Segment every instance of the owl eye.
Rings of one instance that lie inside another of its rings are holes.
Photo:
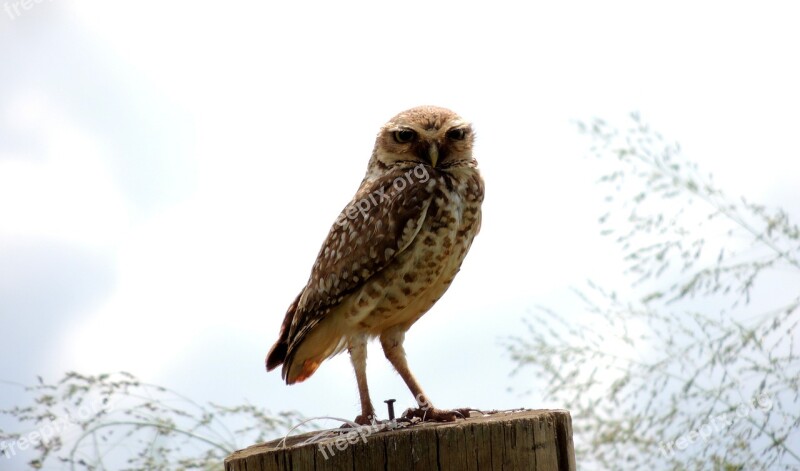
[[[462,128],[456,128],[458,129],[453,129],[447,132],[447,136],[449,139],[456,140],[462,140],[464,139],[466,135],[466,131]]]
[[[394,138],[396,142],[401,143],[407,143],[412,141],[416,136],[416,132],[410,129],[403,129],[394,132]]]

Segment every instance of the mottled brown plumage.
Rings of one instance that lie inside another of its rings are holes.
[[[278,339],[267,356],[266,367],[271,370],[282,364],[282,376],[289,385],[301,381],[312,375],[322,361],[347,348],[355,369],[362,410],[357,422],[366,424],[374,415],[366,380],[366,343],[369,338],[380,337],[385,354],[411,390],[427,418],[452,421],[456,414],[434,408],[409,370],[402,345],[404,334],[447,290],[480,228],[484,186],[471,151],[475,137],[471,126],[450,110],[424,105],[400,113],[380,129],[365,177],[357,193],[335,221],[320,251],[307,284],[288,309]]]

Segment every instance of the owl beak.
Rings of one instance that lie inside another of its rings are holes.
[[[429,147],[428,152],[429,158],[430,164],[431,162],[432,167],[436,167],[437,162],[439,158],[439,154],[438,147],[436,143],[432,143]]]

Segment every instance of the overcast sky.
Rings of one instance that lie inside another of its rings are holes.
[[[588,277],[623,286],[626,282],[615,246],[599,236],[597,220],[603,209],[596,165],[586,159],[587,141],[577,133],[572,120],[602,117],[624,126],[627,113],[637,111],[666,137],[680,141],[686,154],[730,194],[795,210],[800,166],[800,69],[797,64],[800,30],[792,3],[674,2],[561,2],[547,6],[491,2],[278,3],[45,1],[24,7],[18,0],[0,0],[0,223],[0,379],[30,383],[38,373],[54,380],[67,370],[94,373],[124,370],[202,401],[234,404],[246,400],[272,409],[353,418],[358,412],[358,395],[347,355],[327,361],[306,383],[287,387],[277,372],[265,373],[263,361],[289,304],[304,285],[323,237],[362,179],[378,127],[399,111],[421,104],[445,105],[472,121],[478,135],[475,152],[486,182],[483,228],[450,291],[406,336],[411,368],[438,407],[558,407],[537,396],[533,377],[508,378],[513,367],[499,342],[519,332],[526,312],[540,304],[559,308]],[[368,374],[374,402],[396,397],[402,410],[413,398],[375,344],[370,351]],[[522,397],[508,387],[534,392]]]

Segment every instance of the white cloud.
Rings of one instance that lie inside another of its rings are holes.
[[[4,221],[0,229],[0,234],[11,238],[28,237],[50,238],[92,248],[111,248],[128,227],[128,216],[125,202],[109,172],[103,149],[95,136],[78,126],[68,114],[41,92],[33,90],[18,93],[8,108],[2,123],[19,133],[29,136],[38,146],[34,149],[17,151],[0,159],[0,220]]]

